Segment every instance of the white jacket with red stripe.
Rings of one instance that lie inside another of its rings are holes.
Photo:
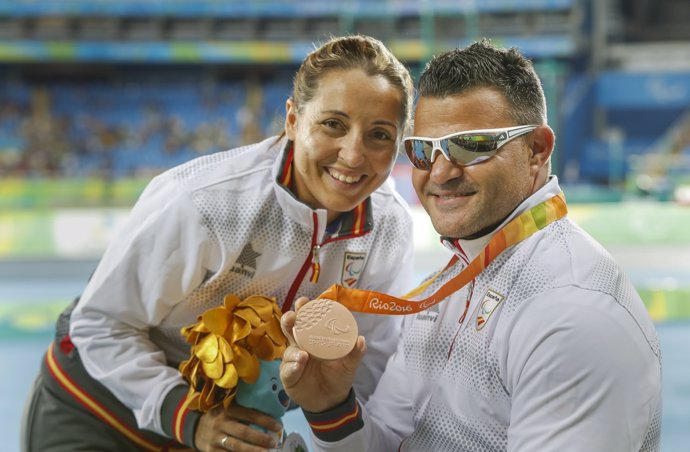
[[[325,209],[314,210],[297,200],[284,185],[292,157],[286,140],[273,137],[260,143],[198,158],[172,169],[153,179],[134,206],[124,227],[113,238],[71,316],[70,335],[90,375],[102,383],[133,411],[140,427],[173,436],[171,423],[194,421],[194,413],[163,413],[185,396],[186,386],[175,366],[189,356],[189,348],[180,333],[181,328],[197,321],[199,314],[222,303],[224,295],[235,294],[242,298],[255,294],[275,297],[286,311],[298,296],[314,298],[334,283],[397,294],[405,293],[412,281],[412,222],[408,206],[388,181],[356,209],[341,216],[340,224],[327,226]],[[368,351],[356,380],[357,394],[365,400],[372,391],[399,339],[399,318],[356,313],[360,333],[367,338]],[[313,254],[317,252],[321,270],[317,283],[311,283]],[[176,437],[189,445],[189,438]]]

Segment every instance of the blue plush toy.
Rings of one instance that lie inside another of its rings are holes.
[[[190,383],[190,408],[204,412],[220,405],[227,407],[234,402],[248,408],[255,409],[280,420],[287,410],[290,402],[279,378],[280,358],[288,342],[279,326],[282,312],[273,298],[253,295],[243,300],[234,295],[226,295],[222,306],[212,308],[202,314],[197,322],[181,329],[181,333],[190,345],[190,358],[179,365],[181,375]],[[307,448],[301,437],[294,433],[285,438],[282,432],[276,438],[280,446],[276,451],[295,452],[306,452]]]
[[[238,384],[235,402],[245,407],[255,409],[279,419],[284,415],[288,408],[290,400],[283,386],[279,377],[280,360],[266,361],[260,359],[260,372],[257,382],[249,384],[241,380]],[[293,433],[284,438],[282,432],[278,437],[279,449],[273,450],[296,452],[307,452],[306,446],[302,438],[297,434]],[[258,429],[264,430],[263,428],[253,425]]]
[[[268,414],[277,419],[281,419],[289,406],[290,400],[283,387],[279,375],[280,360],[266,361],[260,359],[260,373],[257,381],[252,384],[247,383],[242,380],[239,381],[235,398],[237,403],[245,407],[255,409],[264,413]]]

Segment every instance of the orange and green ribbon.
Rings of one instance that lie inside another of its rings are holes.
[[[446,267],[434,277],[400,298],[380,292],[346,288],[335,283],[318,297],[334,300],[342,304],[352,311],[377,314],[404,315],[420,312],[438,303],[469,283],[486,268],[504,251],[566,215],[567,209],[564,194],[561,192],[519,215],[498,231],[479,255],[472,260],[466,268],[428,297],[421,300],[409,300],[421,293],[446,270],[453,266],[457,259],[455,255]]]

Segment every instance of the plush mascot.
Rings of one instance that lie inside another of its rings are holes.
[[[182,362],[179,368],[182,375],[190,385],[190,408],[205,412],[221,404],[227,409],[233,401],[243,406],[261,411],[279,420],[285,414],[290,402],[279,378],[279,364],[288,341],[280,328],[281,311],[274,299],[255,295],[242,300],[233,295],[227,295],[222,306],[211,309],[202,314],[196,323],[183,328],[181,332],[191,347],[190,358]],[[279,447],[275,451],[307,452],[306,445],[299,434],[293,433],[287,436],[282,433],[278,435]]]

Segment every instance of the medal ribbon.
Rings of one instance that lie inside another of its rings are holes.
[[[495,234],[481,253],[464,269],[427,298],[413,301],[409,299],[421,293],[446,270],[458,260],[457,256],[453,256],[447,266],[434,277],[400,298],[379,292],[347,288],[334,284],[318,297],[339,302],[352,311],[377,314],[400,315],[413,314],[427,309],[462,288],[489,266],[492,261],[508,248],[518,243],[567,214],[567,208],[564,195],[562,192],[528,210],[512,220]]]

